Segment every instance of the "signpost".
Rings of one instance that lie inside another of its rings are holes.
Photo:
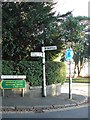
[[[42,57],[43,69],[43,78],[42,91],[43,97],[47,96],[46,95],[46,80],[45,67],[45,47],[42,47],[42,51],[43,55]]]
[[[70,48],[66,50],[65,57],[67,61],[70,61],[73,57],[73,50]]]
[[[46,50],[56,50],[57,48],[57,46],[46,46],[44,47],[46,52]]]
[[[65,57],[66,60],[69,61],[69,99],[72,99],[72,82],[71,69],[71,61],[73,57],[73,50],[70,48],[66,50]]]
[[[43,46],[42,48],[42,52],[31,52],[31,56],[34,57],[42,57],[43,69],[43,83],[42,87],[43,97],[46,97],[47,96],[46,91],[46,81],[45,68],[45,51],[52,50],[56,50],[57,48],[57,46]]]
[[[45,68],[45,51],[52,50],[56,50],[57,48],[57,46],[44,46],[43,48],[42,46],[42,51],[43,57],[42,55],[43,60],[42,58],[43,68],[43,95],[45,98],[46,94],[46,81]]]
[[[42,57],[42,52],[31,52],[31,56],[34,57]]]

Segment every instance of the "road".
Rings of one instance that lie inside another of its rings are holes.
[[[74,94],[78,94],[86,96],[89,96],[90,98],[90,83],[72,83],[72,93]],[[62,91],[60,92],[65,93],[69,93],[69,83],[64,83],[64,85],[62,87]],[[73,82],[74,82],[74,81],[73,80]]]
[[[81,106],[73,107],[61,109],[50,111],[45,111],[41,113],[28,112],[16,113],[17,112],[12,113],[14,112],[10,113],[9,112],[7,113],[3,113],[2,116],[4,118],[86,118],[90,117],[89,115],[88,117],[88,111],[90,111],[90,105],[88,108],[88,105],[83,105]]]

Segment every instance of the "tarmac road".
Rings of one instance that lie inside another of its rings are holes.
[[[88,107],[87,105],[83,105],[81,106],[73,107],[69,108],[61,109],[63,110],[60,109],[53,111],[44,112],[40,113],[35,112],[31,113],[33,112],[28,112],[16,113],[18,112],[12,113],[3,113],[2,116],[4,118],[89,118],[90,116],[88,116],[89,111],[88,113],[89,110],[90,112],[90,106]]]
[[[72,81],[72,92],[74,94],[78,94],[90,97],[90,83],[73,83],[75,81]],[[64,83],[64,85],[62,87],[62,91],[60,92],[65,93],[69,93],[69,83]]]

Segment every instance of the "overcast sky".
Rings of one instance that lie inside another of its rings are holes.
[[[69,11],[73,11],[72,10],[74,11],[72,12],[74,16],[88,16],[88,10],[89,12],[88,7],[88,3],[90,0],[54,0],[58,2],[55,9],[58,10],[56,11],[61,13],[59,14],[64,14]]]

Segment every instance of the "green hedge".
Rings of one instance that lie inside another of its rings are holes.
[[[64,63],[62,62],[46,62],[46,76],[47,84],[58,83],[64,84],[63,83],[65,82],[66,78],[66,67]]]
[[[17,62],[9,61],[3,61],[2,64],[2,74],[6,75],[4,74],[11,75],[26,75],[27,76],[26,80],[32,84],[34,86],[41,85],[42,83],[42,66],[40,62],[36,61],[21,61]]]
[[[17,62],[11,61],[4,61],[3,59],[2,64],[2,74],[5,75],[26,75],[27,77],[27,79],[26,80],[32,84],[34,86],[42,85],[42,80],[43,78],[42,75],[43,77],[42,72],[43,74],[42,69],[42,63],[38,61],[21,61]],[[46,62],[46,81],[48,85],[50,84],[57,83],[61,83],[63,84],[65,82],[66,78],[66,68],[64,63],[60,62],[54,62],[48,61],[50,62]]]

